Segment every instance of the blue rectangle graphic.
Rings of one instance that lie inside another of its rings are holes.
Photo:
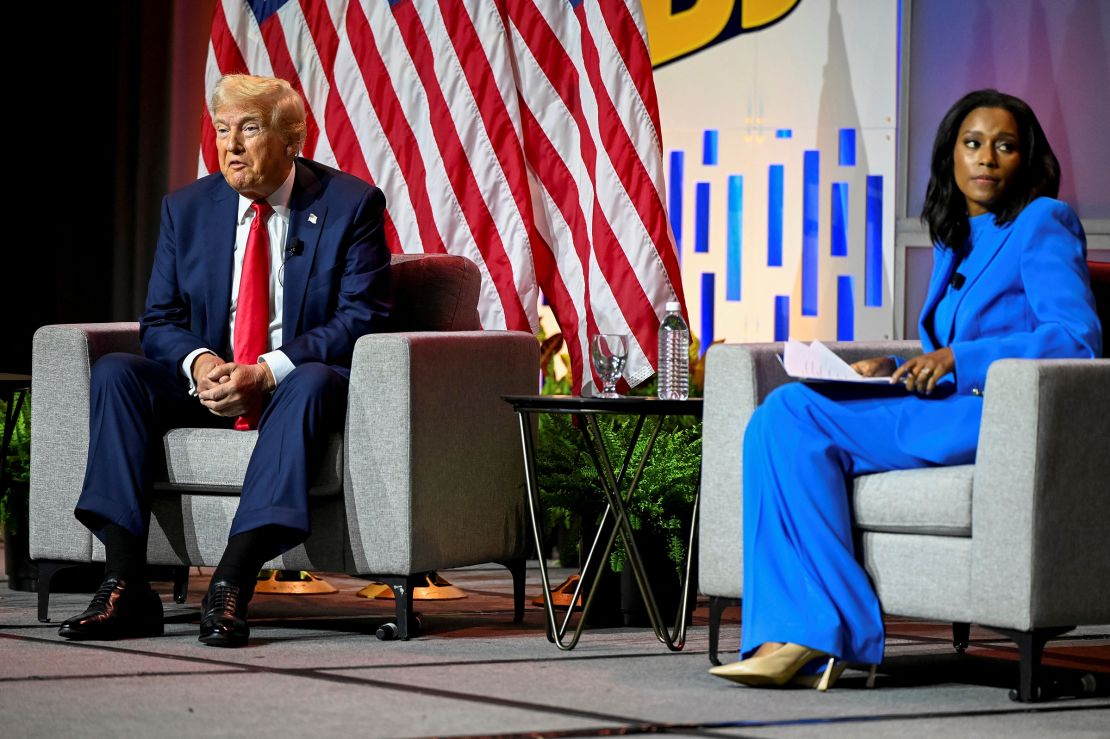
[[[781,295],[776,295],[774,299],[774,341],[786,341],[789,337],[789,296]]]
[[[856,166],[856,130],[853,128],[841,128],[839,131],[839,166]]]
[[[883,306],[883,177],[879,175],[868,175],[866,185],[865,242],[865,305],[871,307]]]
[[[715,273],[703,272],[701,282],[701,332],[699,350],[699,355],[704,355],[714,339],[715,280]]]
[[[670,167],[668,183],[668,214],[675,240],[680,262],[682,254],[683,199],[684,171],[684,151],[674,149],[670,154]]]
[[[803,188],[802,261],[801,270],[802,292],[802,316],[816,316],[818,312],[818,273],[819,265],[818,242],[819,214],[820,154],[819,150],[806,150],[803,159]]]
[[[775,133],[775,137],[779,139],[792,139],[792,129],[776,129]]]
[[[704,253],[709,252],[710,193],[711,195],[710,182],[697,182],[695,193],[695,242],[694,251]]]
[[[730,175],[728,179],[727,223],[726,295],[726,301],[741,301],[743,205],[743,177],[739,175]]]
[[[848,182],[833,182],[831,193],[831,225],[830,238],[831,256],[838,257],[848,257],[848,207],[849,203],[848,192]]]
[[[718,165],[718,160],[719,131],[714,129],[706,129],[703,134],[703,165]]]
[[[780,163],[769,166],[768,199],[768,242],[767,265],[773,267],[781,267],[783,263],[783,207],[784,167]]]
[[[837,281],[837,341],[854,341],[854,277],[850,275],[839,275]]]

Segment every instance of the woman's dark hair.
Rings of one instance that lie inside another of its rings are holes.
[[[993,209],[996,224],[1001,225],[1012,221],[1037,196],[1055,197],[1058,193],[1060,174],[1059,164],[1035,115],[1029,105],[1019,98],[989,88],[968,93],[953,105],[939,124],[931,157],[931,176],[927,189],[921,219],[928,227],[932,241],[948,248],[961,248],[969,233],[966,198],[958,188],[954,176],[954,151],[957,137],[964,119],[974,110],[980,108],[1001,108],[1011,113],[1019,129],[1020,169],[1004,200]]]

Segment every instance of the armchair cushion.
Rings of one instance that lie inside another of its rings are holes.
[[[156,482],[154,486],[157,491],[191,492],[238,495],[258,436],[258,431],[238,431],[230,429],[195,428],[177,428],[169,431],[164,437],[166,469],[165,480]],[[341,490],[343,470],[343,436],[334,433],[330,438],[320,470],[309,492],[310,496],[337,495]]]
[[[855,477],[852,501],[857,528],[866,531],[969,537],[972,532],[972,486],[974,475],[974,465],[901,470]]]

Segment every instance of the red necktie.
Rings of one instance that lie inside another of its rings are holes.
[[[233,342],[233,360],[240,364],[256,364],[260,355],[267,351],[270,318],[269,299],[270,264],[269,241],[266,222],[273,210],[266,201],[256,201],[251,206],[255,212],[248,234],[238,293]],[[237,417],[235,424],[237,431],[257,428],[258,414]]]

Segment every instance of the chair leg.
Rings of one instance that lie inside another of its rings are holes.
[[[513,623],[520,623],[523,621],[525,602],[526,568],[526,560],[522,559],[500,561],[497,563],[508,568],[513,580],[514,614]]]
[[[56,574],[64,570],[79,566],[86,563],[60,560],[37,560],[38,574],[36,587],[38,596],[37,611],[38,620],[43,623],[49,623],[48,611],[52,580]]]
[[[991,627],[995,631],[1013,640],[1019,648],[1019,660],[1020,679],[1018,689],[1009,691],[1011,700],[1025,703],[1039,701],[1042,697],[1042,686],[1040,680],[1040,671],[1043,648],[1048,640],[1074,629],[1074,625],[1036,629],[1029,631],[1021,631]]]
[[[407,640],[420,634],[422,630],[422,617],[413,611],[413,589],[424,582],[425,572],[403,576],[376,576],[372,578],[387,585],[393,590],[395,605],[395,622],[385,624],[376,631],[378,640]]]
[[[187,596],[189,577],[189,566],[172,567],[173,577],[173,593],[174,601],[179,604],[185,604]]]
[[[954,622],[952,626],[953,632],[953,646],[956,652],[960,654],[964,653],[969,645],[970,631],[970,623],[960,622]]]
[[[718,651],[721,619],[724,609],[730,606],[739,604],[739,599],[711,596],[709,600],[709,661],[714,665],[720,666],[721,662],[718,656]]]

